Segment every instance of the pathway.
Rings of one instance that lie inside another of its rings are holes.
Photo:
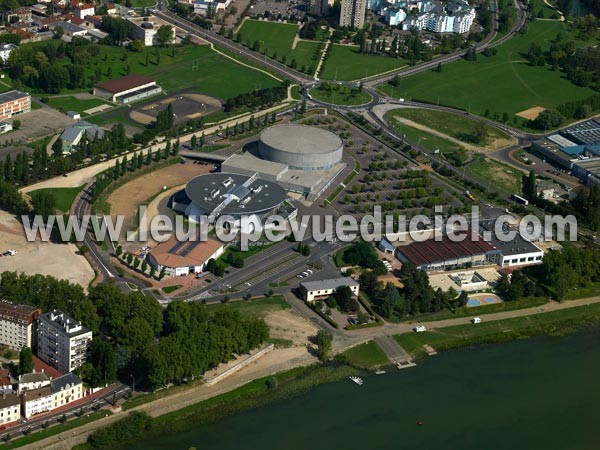
[[[414,365],[411,360],[410,355],[398,344],[395,339],[388,335],[384,335],[376,338],[375,341],[386,355],[390,362],[396,365],[400,368],[409,367]]]
[[[325,57],[331,44],[331,38],[333,33],[333,29],[330,29],[329,32],[328,38],[322,51],[321,54],[317,68],[315,69],[314,76],[316,80],[319,77],[322,66],[324,63]]]

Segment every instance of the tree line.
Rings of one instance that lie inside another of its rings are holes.
[[[271,106],[276,103],[283,101],[287,96],[288,82],[284,82],[279,86],[255,90],[251,92],[238,95],[234,97],[227,99],[224,105],[225,112],[231,112],[243,107],[247,107],[253,110],[265,106]]]

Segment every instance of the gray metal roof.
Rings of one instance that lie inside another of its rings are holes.
[[[53,393],[60,392],[60,391],[74,386],[80,384],[82,384],[82,380],[78,376],[73,373],[68,373],[57,378],[51,381],[51,389]]]
[[[284,124],[270,127],[263,131],[260,136],[260,140],[265,144],[281,151],[298,154],[326,154],[338,150],[343,144],[340,138],[333,133],[316,127],[294,124]]]
[[[359,283],[350,277],[343,277],[339,278],[329,279],[314,281],[307,281],[300,284],[301,287],[308,291],[317,291],[322,290],[335,289],[341,286],[359,286]]]
[[[20,99],[24,97],[29,96],[29,94],[27,93],[15,90],[14,90],[6,92],[0,94],[0,104],[3,103]]]

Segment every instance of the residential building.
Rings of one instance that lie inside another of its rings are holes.
[[[194,13],[203,16],[207,16],[209,13],[214,14],[223,13],[230,4],[232,0],[197,0],[193,2],[194,9]]]
[[[350,277],[339,277],[341,278],[328,279],[316,281],[309,281],[300,283],[300,291],[303,295],[303,299],[308,302],[312,302],[317,300],[326,298],[335,293],[336,289],[342,286],[348,286],[355,296],[359,296],[359,283]]]
[[[89,4],[85,3],[87,4],[81,4],[75,7],[74,12],[74,16],[82,20],[87,16],[94,16],[95,14],[95,8],[93,4]]]
[[[35,322],[41,313],[41,309],[26,305],[15,304],[2,300],[0,303],[0,344],[7,346],[18,351],[24,347],[33,347],[35,334]]]
[[[86,362],[88,351],[92,338],[92,332],[86,328],[79,322],[59,310],[54,310],[39,316],[37,353],[38,357],[51,366],[64,373],[71,372]]]
[[[8,369],[2,368],[4,369],[0,369],[0,391],[6,391],[7,389],[12,390],[13,385],[16,381],[12,378],[10,370]]]
[[[367,0],[342,0],[341,5],[339,24],[341,26],[352,27],[358,29],[363,28],[365,19]]]
[[[146,75],[131,74],[129,75],[115,79],[96,85],[93,90],[94,95],[104,98],[116,103],[130,103],[160,93],[163,89],[155,83],[157,82]]]
[[[127,19],[130,23],[129,30],[129,36],[133,39],[139,39],[143,42],[145,46],[151,46],[156,45],[159,43],[157,39],[157,32],[160,27],[164,25],[171,25],[156,17],[152,16],[146,17],[127,17]],[[172,28],[173,38],[175,37],[175,30]]]
[[[3,44],[0,44],[0,58],[2,61],[2,63],[6,64],[10,55],[10,54],[14,49],[18,48],[18,46],[12,43],[7,43]]]
[[[85,28],[70,22],[60,22],[55,25],[55,28],[60,27],[63,31],[63,35],[69,37],[80,36],[85,36],[87,33],[87,29]]]
[[[17,390],[18,394],[22,394],[27,391],[31,391],[39,389],[45,387],[50,386],[51,382],[51,378],[44,372],[37,372],[35,371],[31,373],[27,373],[20,375],[17,381]]]
[[[223,254],[224,250],[223,244],[213,239],[182,242],[178,241],[174,233],[171,238],[155,247],[148,255],[148,261],[160,271],[164,268],[167,275],[172,276],[179,276],[203,272],[206,267],[206,263],[211,259],[217,259]]]
[[[8,392],[4,391],[0,396],[0,426],[9,423],[16,422],[20,419],[21,405],[21,400],[17,394],[13,392],[9,391]]]
[[[86,121],[79,121],[66,127],[61,134],[60,138],[63,144],[63,153],[68,153],[77,150],[79,143],[85,134],[88,140],[103,139],[105,135],[104,129],[94,124],[92,124]]]
[[[416,15],[409,15],[402,25],[403,30],[409,30],[412,28],[439,33],[454,33],[463,34],[468,32],[471,27],[476,16],[476,12],[474,7],[470,6],[466,0],[453,0],[447,3],[443,3],[438,1],[422,3],[415,8],[419,11]],[[410,13],[411,9],[406,12]]]
[[[35,415],[53,410],[53,398],[52,391],[50,386],[46,386],[41,388],[23,392],[21,399],[21,411],[23,416],[27,419]]]
[[[31,111],[31,99],[30,94],[15,90],[13,90],[0,94],[0,120],[5,120],[17,115],[28,113]]]
[[[308,8],[310,13],[316,15],[325,15],[333,4],[333,0],[310,0]]]
[[[78,376],[72,373],[68,373],[51,381],[51,385],[53,409],[55,409],[83,398],[84,391],[83,390],[83,382]]]

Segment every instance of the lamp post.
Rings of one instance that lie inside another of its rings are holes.
[[[135,378],[133,374],[130,374],[130,375],[132,379],[132,394],[135,394]]]

